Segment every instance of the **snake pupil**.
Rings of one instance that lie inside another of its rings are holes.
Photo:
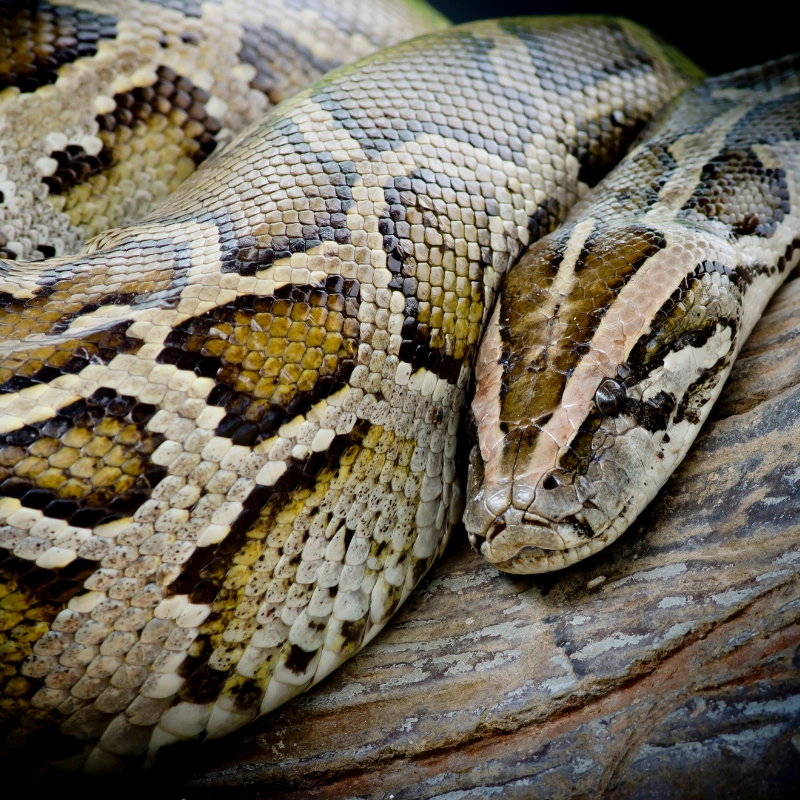
[[[617,381],[612,379],[604,379],[598,388],[595,395],[595,403],[599,411],[605,415],[612,416],[620,413],[624,407],[625,402],[627,395],[624,385]]]

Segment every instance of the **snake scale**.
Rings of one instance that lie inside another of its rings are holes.
[[[800,258],[800,87],[797,58],[707,80],[683,57],[631,22],[608,18],[508,19],[453,28],[421,3],[392,0],[248,0],[64,0],[3,5],[0,36],[0,738],[5,755],[27,749],[60,768],[104,774],[151,762],[164,744],[226,734],[320,681],[377,634],[441,553],[464,508],[456,467],[460,417],[476,365],[465,522],[472,544],[504,571],[534,572],[564,567],[612,542],[647,504],[683,457],[769,297]],[[670,100],[673,105],[636,141],[648,122]]]

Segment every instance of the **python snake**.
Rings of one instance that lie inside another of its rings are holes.
[[[686,452],[765,303],[800,257],[800,212],[790,200],[800,187],[800,87],[797,58],[706,81],[683,94],[611,172],[656,111],[702,77],[691,63],[631,22],[607,18],[515,19],[471,24],[380,49],[446,24],[432,10],[399,0],[272,0],[67,0],[19,5],[0,22],[0,496],[0,733],[5,754],[28,747],[59,767],[105,774],[153,759],[166,743],[227,734],[319,681],[376,635],[441,553],[463,507],[456,474],[459,417],[476,363],[465,523],[473,544],[503,570],[529,573],[564,567],[612,542],[647,504]],[[330,69],[377,51],[293,94]]]

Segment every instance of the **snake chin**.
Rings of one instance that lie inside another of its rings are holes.
[[[549,571],[565,567],[590,555],[610,542],[607,536],[595,534],[583,521],[574,516],[570,519],[548,520],[510,508],[492,523],[484,534],[469,534],[472,545],[488,560],[501,570],[523,574]]]
[[[533,546],[526,546],[522,548],[511,558],[502,561],[494,562],[496,567],[505,572],[522,575],[550,572],[568,567],[599,551],[609,543],[606,539],[593,542],[588,542],[576,547],[568,548],[561,550],[548,550]]]

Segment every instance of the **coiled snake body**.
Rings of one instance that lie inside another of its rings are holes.
[[[705,82],[688,92],[612,174],[597,186],[660,107],[700,77],[694,67],[632,23],[609,19],[517,19],[468,25],[397,45],[323,78],[250,126],[176,188],[218,146],[271,105],[340,62],[444,24],[432,11],[398,2],[314,2],[95,2],[22,7],[0,27],[0,231],[3,311],[0,320],[0,726],[7,752],[29,744],[63,767],[106,773],[149,758],[171,741],[226,734],[316,683],[376,635],[439,555],[463,508],[455,467],[459,418],[483,329],[504,275],[510,272],[479,354],[471,421],[474,435],[465,521],[473,542],[502,569],[526,572],[563,567],[611,542],[648,502],[686,452],[764,304],[797,260],[798,78],[793,60]]]

